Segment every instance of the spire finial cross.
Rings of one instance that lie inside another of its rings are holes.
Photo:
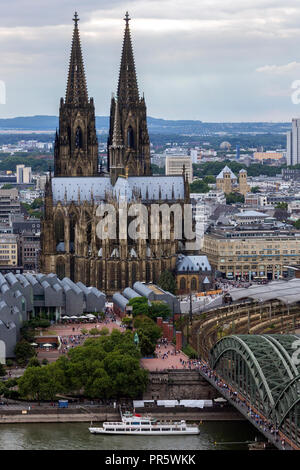
[[[80,20],[76,11],[75,11],[73,20],[75,24],[75,27],[77,27],[77,24],[79,20]]]
[[[126,26],[128,26],[129,22],[131,19],[129,16],[128,10],[125,15],[125,18],[124,19],[126,23]]]

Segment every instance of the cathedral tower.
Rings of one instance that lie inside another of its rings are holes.
[[[108,169],[110,173],[112,184],[115,183],[119,175],[125,175],[126,171],[129,176],[142,176],[151,175],[150,158],[150,142],[147,128],[146,107],[144,97],[140,98],[138,88],[129,25],[130,18],[127,11],[124,19],[126,23],[123,44],[117,95],[112,97],[111,103],[110,120],[110,128],[108,142]]]
[[[95,123],[95,112],[93,98],[88,99],[88,95],[83,61],[81,49],[78,25],[79,18],[76,12],[73,19],[74,27],[65,101],[62,97],[60,101],[59,122],[59,132],[56,132],[54,152],[54,176],[62,176],[66,177],[75,176],[96,176],[98,173],[98,146]]]

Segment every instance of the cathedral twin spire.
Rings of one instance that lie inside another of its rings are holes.
[[[77,12],[75,12],[73,20],[74,22],[74,26],[72,44],[69,68],[65,102],[67,104],[71,104],[79,106],[84,105],[88,103],[88,95],[85,74],[83,61],[80,40],[78,25],[79,18]]]
[[[99,176],[98,149],[95,121],[95,112],[93,99],[88,97],[84,66],[81,48],[77,13],[76,11],[73,19],[74,26],[65,101],[61,98],[59,126],[59,131],[56,135],[54,152],[55,160],[55,176]],[[139,94],[129,24],[130,19],[127,11],[125,17],[125,27],[117,92],[116,98],[112,97],[108,146],[108,162],[107,166],[113,185],[120,175],[125,176],[126,168],[129,175],[143,176],[151,174],[150,159],[150,144],[147,128],[146,107],[144,98],[140,99]]]
[[[142,176],[151,174],[150,157],[150,144],[147,126],[146,107],[144,98],[140,99],[139,95],[134,58],[129,25],[130,18],[127,11],[125,17],[125,28],[121,58],[119,77],[117,91],[117,96],[112,98],[111,104],[110,125],[110,129],[108,141],[108,166],[112,183],[114,184],[119,176]]]
[[[139,103],[139,96],[136,73],[132,46],[129,25],[130,18],[128,12],[126,12],[125,19],[126,25],[125,29],[120,67],[120,71],[117,94],[118,101],[123,104],[135,103]]]

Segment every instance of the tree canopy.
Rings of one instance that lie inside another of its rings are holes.
[[[226,195],[226,204],[243,203],[244,203],[244,196],[242,194],[231,192],[233,193],[227,194]]]
[[[148,372],[140,367],[140,352],[133,340],[133,333],[129,331],[122,333],[115,329],[110,335],[87,339],[83,345],[70,350],[67,356],[60,357],[56,362],[40,367],[28,367],[22,377],[18,380],[19,392],[22,398],[31,398],[37,400],[53,400],[58,393],[81,393],[88,398],[116,398],[125,397],[134,398],[140,396],[146,388],[148,380]]]
[[[152,319],[145,315],[138,315],[134,320],[134,329],[135,327],[139,338],[139,344],[142,356],[148,356],[153,355],[155,350],[157,341],[162,335],[162,330]]]
[[[150,306],[146,297],[136,297],[129,300],[131,301],[127,304],[133,307],[132,315],[135,317],[139,315],[143,315],[148,317],[153,320],[156,320],[157,317],[161,317],[165,319],[169,317],[171,313],[171,309],[165,302],[161,301],[152,301]]]
[[[201,179],[197,180],[196,180],[190,184],[190,191],[193,193],[205,193],[209,192],[210,188],[208,184],[203,180],[199,180]]]
[[[164,290],[173,294],[177,294],[176,293],[177,288],[175,279],[173,275],[170,271],[166,270],[162,272],[158,281],[158,286],[159,286]]]

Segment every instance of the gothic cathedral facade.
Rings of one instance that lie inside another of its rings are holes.
[[[172,176],[152,176],[150,160],[150,143],[147,127],[146,106],[144,98],[139,96],[129,24],[129,15],[125,17],[125,29],[117,94],[111,99],[110,126],[107,147],[107,171],[103,172],[99,164],[94,102],[88,95],[80,41],[77,12],[75,13],[72,45],[65,100],[61,97],[59,115],[59,129],[56,133],[54,151],[54,175],[50,174],[45,187],[45,201],[41,239],[41,273],[55,273],[61,278],[70,277],[73,281],[96,287],[109,295],[138,281],[156,283],[164,270],[174,271],[178,253],[185,250],[184,236],[177,238],[174,232],[175,223],[174,211],[170,213],[170,235],[167,239],[162,234],[165,223],[163,213],[159,214],[159,226],[154,237],[146,235],[137,240],[128,236],[128,226],[133,217],[128,217],[127,227],[117,231],[113,237],[103,238],[98,236],[97,225],[101,219],[96,209],[103,204],[111,204],[119,217],[121,199],[129,215],[134,205],[141,202],[146,209],[150,227],[152,205],[176,206],[182,208],[189,203],[189,186],[186,175]]]

